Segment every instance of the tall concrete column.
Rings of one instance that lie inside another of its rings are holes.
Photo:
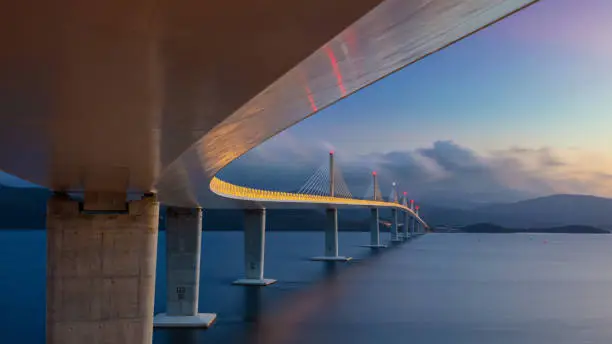
[[[404,239],[408,240],[409,238],[410,240],[409,228],[410,224],[410,216],[408,212],[406,210],[404,213],[404,225],[402,229]]]
[[[233,283],[238,285],[259,286],[264,286],[277,282],[273,279],[264,279],[264,272],[265,235],[266,217],[266,209],[246,209],[244,215],[244,246],[245,272],[246,278],[237,280]]]
[[[199,282],[200,274],[202,219],[202,209],[198,208],[194,209],[173,207],[168,207],[166,214],[166,279],[167,291],[166,298],[167,302],[166,313],[157,314],[154,319],[154,326],[159,327],[209,327],[216,318],[216,313],[198,313]]]
[[[370,218],[370,245],[363,245],[363,247],[378,248],[384,248],[387,246],[380,243],[379,217],[379,212],[378,208],[372,208]]]
[[[410,236],[413,237],[415,236],[415,221],[416,221],[414,216],[411,216],[410,219]]]
[[[325,249],[324,256],[313,257],[312,260],[319,261],[347,261],[352,259],[351,257],[339,256],[338,253],[338,209],[334,208],[327,208],[326,211],[325,234]]]
[[[401,241],[398,237],[398,222],[397,209],[393,208],[394,209],[391,209],[392,214],[392,218],[391,221],[392,221],[390,233],[391,241],[393,242],[397,242]]]
[[[125,195],[121,198],[100,194],[99,200],[113,199],[111,209],[119,205],[124,209],[104,211],[104,207],[96,207],[96,211],[87,212],[88,207],[63,195],[54,195],[47,203],[47,283],[46,342],[50,344],[114,343],[137,344],[150,344],[152,340],[154,292],[159,205],[154,196],[147,196],[141,200],[125,203]]]

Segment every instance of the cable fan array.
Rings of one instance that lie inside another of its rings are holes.
[[[329,164],[325,163],[318,168],[311,177],[309,177],[297,193],[324,196],[330,196],[330,171]],[[334,168],[334,197],[352,198],[353,197],[344,179],[339,166],[335,165]]]

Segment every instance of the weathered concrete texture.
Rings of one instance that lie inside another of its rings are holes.
[[[47,218],[47,297],[46,342],[52,344],[84,344],[111,343],[150,344],[152,340],[152,326],[159,205],[155,197],[146,197],[141,200],[130,202],[126,213],[102,214],[88,214],[80,211],[79,203],[63,196],[54,196],[48,201]]]
[[[235,281],[234,284],[257,286],[264,286],[277,281],[270,279],[264,279],[265,232],[266,222],[266,209],[246,209],[244,217],[244,246],[245,272],[246,278]]]
[[[202,209],[197,208],[193,209],[188,208],[168,207],[166,214],[166,261],[167,302],[166,313],[155,315],[154,322],[155,327],[208,327],[216,319],[216,314],[198,314],[199,283],[200,275],[202,216]]]
[[[198,307],[201,241],[202,219],[202,209],[192,209],[169,207],[166,214],[167,221],[166,238],[166,253],[167,265],[166,269],[167,289],[167,315],[171,316],[182,315],[196,315]]]

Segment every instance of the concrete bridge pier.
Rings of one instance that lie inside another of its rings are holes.
[[[410,215],[408,211],[404,212],[404,225],[402,229],[403,236],[405,240],[409,240],[411,237],[409,233],[410,219]]]
[[[202,217],[202,208],[195,209],[172,207],[168,207],[166,214],[166,280],[167,290],[166,297],[167,303],[165,312],[154,316],[154,327],[209,327],[217,317],[215,313],[198,313],[198,303],[201,253]]]
[[[378,208],[371,208],[370,225],[370,245],[363,245],[363,247],[378,248],[384,248],[387,246],[380,243],[379,215],[379,211]]]
[[[401,242],[398,235],[398,218],[397,209],[393,208],[392,210],[391,208],[392,216],[392,221],[390,233],[390,238],[391,242]]]
[[[84,202],[74,201],[65,194],[56,194],[49,199],[47,206],[47,274],[46,343],[55,344],[111,343],[124,344],[150,344],[152,340],[155,276],[159,204],[154,195],[147,195],[140,200],[126,202],[126,193],[100,193],[86,192]]]
[[[319,256],[311,258],[312,260],[319,261],[348,261],[352,259],[351,257],[339,256],[338,253],[338,208],[327,208],[326,211],[325,236],[325,247],[324,256]]]
[[[265,234],[266,218],[266,211],[263,207],[262,209],[245,209],[244,222],[244,242],[245,278],[234,281],[233,284],[251,286],[264,286],[277,282],[273,279],[267,279],[263,278],[264,272]]]

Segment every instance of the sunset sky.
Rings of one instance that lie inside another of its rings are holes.
[[[612,196],[612,20],[612,2],[608,0],[543,0],[531,7],[442,51],[414,64],[308,119],[262,145],[234,164],[260,164],[264,158],[285,166],[307,161],[312,165],[324,162],[326,151],[333,147],[346,166],[366,165],[399,182],[406,189],[422,197],[434,193],[452,198],[478,198],[482,201],[506,201],[557,193],[576,193]],[[246,179],[268,185],[263,172],[260,179],[250,176]],[[232,180],[241,180],[237,174]]]
[[[325,160],[328,149],[334,149],[351,185],[360,191],[368,181],[368,172],[377,169],[386,182],[396,181],[411,194],[437,202],[469,199],[480,202],[501,202],[557,193],[576,193],[612,196],[612,20],[612,0],[543,0],[529,8],[401,71],[361,91],[280,134],[237,161],[221,173],[231,181],[247,185],[292,189]],[[0,174],[0,184],[21,185],[16,180]],[[242,173],[245,163],[253,170],[247,175]]]

